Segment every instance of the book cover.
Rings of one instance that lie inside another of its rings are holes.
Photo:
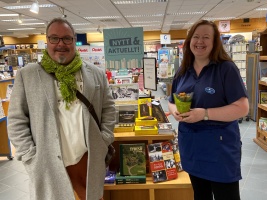
[[[176,131],[172,128],[172,124],[170,123],[159,123],[158,126],[158,133],[161,134],[174,134],[175,132]]]
[[[12,92],[13,86],[13,84],[8,84],[7,87],[6,95],[6,99],[9,100]]]
[[[175,162],[173,153],[172,144],[168,141],[165,142],[157,143],[147,145],[149,158],[150,168],[150,169],[152,176],[153,182],[161,182],[170,180],[175,179],[179,176],[178,175]]]
[[[146,173],[146,168],[145,143],[137,143],[135,144],[120,144],[120,175],[126,176],[127,175],[133,176],[134,175],[145,175]]]
[[[160,103],[161,102],[155,101],[153,101],[152,104],[152,116],[156,118],[159,123],[169,123],[169,121]]]
[[[135,121],[135,112],[134,110],[130,111],[124,110],[120,110],[119,113],[119,123],[134,123]]]
[[[267,131],[267,118],[263,117],[260,117],[259,122],[259,129],[264,130],[262,131]]]
[[[159,64],[159,73],[158,77],[161,78],[168,78],[168,63],[162,62],[160,63]]]
[[[179,149],[178,142],[178,136],[176,133],[174,140],[173,138],[170,142],[172,143],[174,158],[174,159],[176,163],[176,168],[179,173],[179,171],[183,171],[183,170],[181,162]]]
[[[135,126],[135,135],[158,135],[158,130],[157,126],[153,125],[155,126],[151,125],[153,126]]]
[[[267,91],[265,90],[260,90],[259,93],[259,103],[262,104],[267,104]]]
[[[152,98],[140,98],[142,99],[138,99],[138,118],[142,118],[150,116],[152,116],[151,99]]]
[[[116,184],[135,184],[146,183],[146,175],[142,175],[128,176],[123,176],[119,174],[121,173],[117,173],[115,179]]]

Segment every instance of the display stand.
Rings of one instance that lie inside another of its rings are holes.
[[[149,171],[147,175],[147,180],[145,184],[122,184],[118,185],[114,184],[105,184],[104,189],[104,199],[107,200],[143,200],[174,200],[174,196],[176,200],[193,200],[193,191],[191,183],[188,174],[183,171],[178,173],[178,178],[174,180],[164,182],[156,183],[152,183],[152,178]],[[114,167],[114,165],[119,165],[119,144],[126,143],[140,143],[140,142],[148,144],[154,143],[160,141],[164,141],[173,139],[175,135],[140,135],[136,136],[134,132],[125,132],[123,133],[114,133],[115,140],[113,144],[116,149],[116,156],[112,163],[111,162],[110,168]]]
[[[13,158],[12,156],[10,142],[8,138],[7,129],[7,118],[8,117],[5,117],[0,119],[0,157],[5,156],[10,160],[14,159]],[[2,99],[6,98],[6,95],[7,85],[12,84],[13,84],[14,80],[15,79],[8,79],[6,80],[0,80],[0,98]],[[10,103],[6,101],[7,102],[3,102],[3,106],[5,114],[7,116],[8,104]]]

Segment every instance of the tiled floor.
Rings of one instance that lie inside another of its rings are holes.
[[[240,126],[241,133],[243,145],[242,162],[242,174],[243,178],[240,182],[241,198],[243,200],[266,200],[267,194],[267,152],[261,149],[258,145],[253,142],[256,132],[256,123],[250,120],[248,122],[244,120],[243,122],[239,124]],[[0,157],[0,200],[29,200],[28,189],[28,176],[26,172],[22,163],[15,160],[10,161],[5,157]],[[160,100],[163,108],[167,112],[167,101],[164,97],[164,94],[159,87],[158,91],[152,93],[156,98],[161,96]],[[172,123],[174,127],[177,127],[177,122],[170,115],[169,118]]]

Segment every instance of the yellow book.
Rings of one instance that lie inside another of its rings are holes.
[[[138,118],[142,118],[150,116],[152,116],[152,109],[151,98],[140,98],[142,99],[138,99]]]
[[[153,125],[157,126],[158,124],[158,122],[156,118],[149,120],[137,118],[135,120],[135,125],[138,126],[155,126]]]
[[[135,135],[158,135],[158,130],[157,126],[135,126]]]

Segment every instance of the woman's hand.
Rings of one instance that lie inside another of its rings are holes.
[[[189,112],[183,113],[178,115],[177,118],[181,119],[180,121],[182,122],[193,123],[203,120],[205,115],[205,109],[203,108],[193,108],[195,109],[191,109]]]
[[[180,114],[177,110],[176,105],[169,102],[168,105],[169,110],[171,114],[177,121],[181,122],[194,123],[203,120],[205,115],[205,109],[203,108],[196,108],[192,109],[188,112]]]

